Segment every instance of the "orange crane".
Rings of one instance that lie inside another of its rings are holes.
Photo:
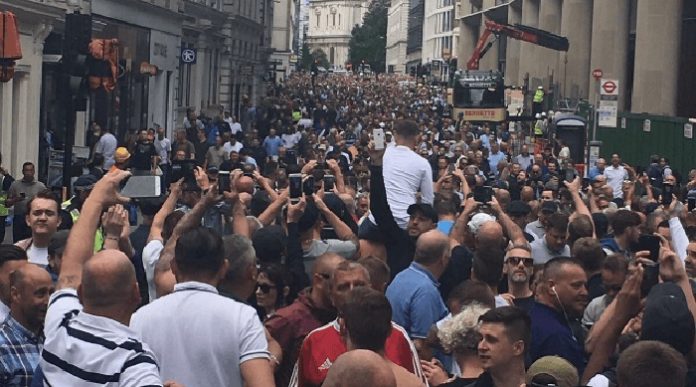
[[[494,41],[498,39],[501,35],[538,45],[544,47],[559,51],[568,51],[569,47],[569,40],[565,37],[559,36],[552,33],[535,28],[517,24],[515,26],[496,22],[488,19],[485,22],[485,30],[478,41],[474,51],[467,63],[467,70],[478,70],[480,60],[492,46]],[[492,34],[497,38],[489,42],[488,41]]]

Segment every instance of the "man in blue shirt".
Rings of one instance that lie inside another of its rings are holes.
[[[600,158],[596,160],[595,164],[596,165],[589,169],[588,176],[592,182],[598,175],[600,175],[604,174],[604,171],[606,166],[606,162],[604,158]]]
[[[495,173],[496,177],[498,174],[498,164],[502,161],[507,159],[507,155],[499,150],[499,145],[496,141],[490,144],[490,152],[488,156],[488,160],[491,172]]]
[[[405,329],[413,340],[421,359],[429,360],[432,356],[425,340],[432,326],[447,315],[448,311],[438,291],[438,279],[447,267],[450,257],[449,237],[437,230],[432,230],[420,235],[417,241],[414,262],[405,270],[399,273],[387,289],[386,295],[393,307],[393,320]]]
[[[564,257],[557,257],[544,264],[543,278],[537,289],[536,301],[530,312],[532,331],[532,337],[528,360],[530,364],[543,356],[554,355],[562,357],[575,366],[581,375],[587,363],[587,359],[583,345],[582,338],[576,338],[571,328],[571,320],[582,317],[583,312],[588,303],[586,286],[587,277],[580,261],[574,258]]]
[[[282,139],[276,135],[276,130],[272,128],[269,131],[269,135],[265,138],[262,144],[266,153],[269,157],[278,155],[279,149],[282,144]]]
[[[31,385],[33,376],[40,359],[40,352],[43,345],[43,326],[49,298],[54,289],[53,283],[49,274],[45,269],[33,264],[26,264],[13,272],[10,276],[11,291],[10,314],[0,328],[0,386],[27,387]]]

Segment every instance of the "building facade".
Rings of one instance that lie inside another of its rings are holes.
[[[388,10],[388,19],[386,49],[386,68],[389,73],[406,73],[406,52],[408,33],[409,0],[392,0],[391,4]]]
[[[272,80],[268,73],[274,0],[39,0],[0,0],[0,8],[13,12],[17,17],[23,56],[18,62],[13,80],[0,84],[0,150],[3,156],[3,166],[14,175],[20,174],[22,162],[31,161],[39,166],[39,176],[43,181],[48,174],[49,156],[53,151],[62,149],[67,132],[60,80],[64,71],[61,64],[66,15],[75,11],[90,15],[92,39],[117,39],[118,59],[113,64],[116,74],[113,87],[96,87],[88,91],[86,102],[76,114],[74,146],[86,145],[88,123],[94,121],[112,130],[122,143],[135,130],[158,126],[165,127],[170,135],[181,126],[186,109],[193,108],[210,116],[221,114],[224,110],[239,112],[244,102],[252,106],[265,91],[265,82]]]
[[[407,36],[406,55],[406,65],[407,71],[412,72],[418,67],[422,65],[422,59],[423,33],[425,13],[425,0],[409,0],[409,2]]]
[[[297,30],[299,26],[299,0],[280,0],[275,4],[273,16],[271,45],[273,52],[270,57],[270,61],[271,71],[276,82],[281,81],[291,74],[297,61],[297,55],[299,52],[297,43],[298,35]]]
[[[349,44],[353,27],[361,24],[368,9],[369,1],[363,0],[313,0],[309,2],[308,22],[309,26],[306,41],[311,51],[319,49],[324,51],[330,64],[337,67],[344,67],[349,57]]]
[[[481,61],[480,68],[504,70],[507,85],[522,85],[528,78],[529,88],[543,86],[554,94],[555,99],[568,98],[572,100],[584,99],[594,101],[598,93],[598,82],[591,76],[594,69],[602,70],[604,78],[619,80],[619,110],[665,115],[696,116],[696,92],[687,83],[696,80],[692,70],[696,64],[696,51],[693,47],[693,37],[696,32],[696,3],[682,0],[653,1],[649,0],[461,0],[461,15],[459,22],[459,67],[464,68],[482,32],[483,21],[487,18],[503,23],[527,25],[567,37],[570,43],[569,52],[558,52],[511,39],[499,39]]]
[[[453,47],[456,47],[454,32],[455,11],[454,0],[432,0],[425,3],[423,31],[422,55],[422,63],[430,68],[431,75],[436,79],[442,81],[449,79],[449,61],[457,55],[453,55]]]

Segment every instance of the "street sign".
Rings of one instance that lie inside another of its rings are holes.
[[[606,80],[601,86],[604,92],[608,95],[613,95],[614,93],[618,88],[617,84],[614,81],[610,80]]]
[[[615,79],[600,79],[599,82],[600,88],[599,105],[597,110],[598,114],[598,122],[599,126],[606,127],[617,128],[618,112],[619,86],[619,81]]]
[[[592,71],[592,75],[595,79],[599,80],[603,75],[603,71],[601,69],[597,68]]]
[[[180,57],[182,62],[188,64],[195,64],[197,59],[197,53],[196,49],[190,48],[182,48]]]

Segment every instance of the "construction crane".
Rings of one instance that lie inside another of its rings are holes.
[[[467,63],[467,70],[479,70],[479,62],[500,36],[505,36],[551,49],[559,51],[568,51],[569,47],[569,40],[565,37],[559,36],[552,33],[535,28],[517,24],[515,26],[496,22],[489,19],[485,21],[485,30],[479,39],[474,51]],[[496,38],[489,42],[490,35],[494,35]]]

